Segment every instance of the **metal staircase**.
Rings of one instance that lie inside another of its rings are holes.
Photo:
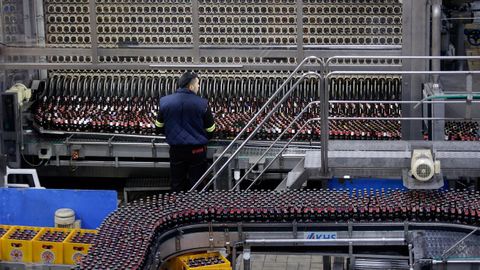
[[[200,185],[210,174],[215,168],[217,168],[220,162],[224,162],[209,181],[202,189],[202,192],[209,188],[222,172],[228,167],[230,163],[253,137],[264,125],[267,121],[280,107],[306,77],[317,77],[322,83],[320,89],[322,93],[319,93],[328,99],[328,93],[322,92],[323,78],[322,74],[324,63],[323,59],[313,56],[305,58],[295,69],[283,83],[259,110],[254,116],[237,135],[218,157],[191,189],[193,190],[197,189]],[[314,72],[308,72],[301,74],[292,87],[286,91],[278,102],[270,110],[269,107],[277,97],[278,99],[283,90],[292,79],[294,79],[303,66],[310,61],[315,61],[320,64],[320,73]],[[232,189],[238,188],[240,183],[245,180],[254,167],[258,165],[259,161],[267,154],[286,132],[287,128],[280,135],[268,148],[258,160],[248,170],[237,182],[235,186]],[[261,113],[268,110],[268,113],[242,143],[236,148],[234,146],[238,145],[240,138],[246,133],[247,129],[253,126],[261,116]],[[252,182],[248,189],[252,186],[273,162],[270,162],[265,168]],[[305,108],[295,119],[290,125],[289,127],[298,121],[305,110]],[[280,152],[279,155],[286,149],[291,141],[295,138],[298,133],[296,133],[290,141]],[[328,106],[324,106],[322,112],[328,111]],[[230,155],[226,161],[225,160],[226,155]],[[328,125],[326,125],[327,133],[328,135]],[[327,145],[323,143],[323,135],[322,138],[322,145]],[[279,156],[278,155],[272,160],[274,160]],[[322,132],[324,131],[322,124]],[[229,152],[233,150],[233,154]]]
[[[245,172],[235,183],[231,190],[240,189],[240,185],[245,181],[251,182],[246,189],[250,189],[285,151],[300,132],[310,123],[314,121],[321,121],[321,148],[317,150],[306,150],[304,155],[276,188],[276,190],[301,188],[310,177],[331,178],[331,169],[345,167],[339,172],[346,172],[345,168],[352,169],[362,174],[371,169],[391,170],[398,177],[402,176],[401,170],[407,169],[411,153],[411,147],[419,147],[407,141],[399,144],[402,149],[394,149],[388,144],[374,145],[380,149],[365,149],[358,151],[331,149],[329,152],[329,119],[356,120],[368,120],[429,121],[441,119],[433,117],[382,117],[329,117],[328,107],[329,101],[328,89],[330,77],[338,75],[420,75],[461,74],[480,74],[480,71],[404,71],[400,69],[396,71],[383,70],[375,71],[330,71],[330,66],[334,60],[343,59],[389,59],[410,60],[414,59],[429,60],[439,59],[442,57],[430,56],[337,56],[324,60],[311,55],[303,60],[240,132],[214,161],[210,167],[190,190],[195,190],[214,171],[214,175],[202,189],[204,191],[209,188],[212,184],[224,171],[240,152],[273,114],[278,110],[280,106],[297,88],[300,83],[307,77],[316,77],[319,81],[319,101],[312,101],[299,113],[289,125],[263,152],[254,162],[249,162],[249,167]],[[282,138],[291,127],[298,122],[309,107],[320,104],[320,114],[326,118],[322,122],[320,116],[308,119],[304,125],[286,142],[282,141],[283,145],[275,155],[266,159],[268,153],[278,145]],[[298,73],[306,63],[313,60],[317,62],[319,72],[308,71],[303,73]],[[262,112],[269,112],[248,136],[245,140],[240,143],[240,138],[246,133],[247,129],[254,126],[258,121]],[[430,101],[422,100],[418,101],[394,101],[403,104],[412,104],[433,103]],[[276,98],[280,98],[280,93],[283,93],[280,100],[272,108],[268,108]],[[285,93],[283,89],[295,78],[295,82]],[[463,59],[472,57],[445,57],[445,59]],[[355,147],[359,145],[354,142],[348,142],[348,146]],[[373,172],[368,171],[369,175],[373,177]],[[419,143],[420,147],[427,147],[424,145]],[[259,173],[259,165],[263,165]],[[334,166],[329,167],[329,161]],[[377,68],[382,69],[381,64]]]

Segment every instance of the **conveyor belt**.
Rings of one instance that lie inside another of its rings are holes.
[[[157,240],[167,231],[187,225],[211,222],[218,224],[234,224],[238,222],[251,223],[290,223],[294,221],[313,224],[333,222],[344,224],[348,221],[364,223],[413,221],[418,222],[437,222],[478,225],[480,221],[480,192],[464,190],[434,191],[406,191],[389,190],[354,190],[350,192],[346,190],[299,190],[279,192],[270,191],[226,192],[221,191],[200,193],[196,192],[160,195],[134,202],[112,213],[104,222],[89,254],[82,262],[81,269],[142,269],[150,263],[148,259],[157,252]]]
[[[426,256],[427,258],[441,259],[442,255],[448,248],[453,246],[462,239],[468,235],[467,233],[457,232],[435,231],[425,231]],[[480,258],[480,235],[470,235],[465,241],[465,242],[453,249],[449,256],[455,258]]]
[[[168,76],[141,76],[133,74],[126,76],[98,76],[94,74],[83,75],[53,76],[48,80],[48,89],[38,102],[35,111],[35,122],[44,129],[72,132],[92,132],[149,135],[157,133],[154,124],[158,111],[159,97],[172,93],[175,88],[176,78]],[[401,138],[400,122],[394,118],[401,117],[401,105],[395,102],[400,99],[402,90],[401,79],[395,76],[368,77],[364,76],[340,77],[331,78],[330,99],[338,102],[330,104],[329,115],[339,117],[377,117],[382,119],[376,120],[354,120],[330,119],[330,139],[371,140],[397,140]],[[219,73],[219,77],[205,75],[201,82],[201,94],[208,99],[215,119],[217,128],[215,135],[217,139],[233,139],[259,109],[286,79],[280,74],[258,74],[226,76]],[[275,140],[303,109],[308,107],[299,121],[289,128],[282,139],[287,140],[298,132],[297,141],[320,141],[320,121],[312,122],[301,129],[308,119],[321,117],[318,104],[307,106],[310,102],[318,100],[320,91],[318,81],[311,79],[300,83],[292,96],[282,103],[278,110],[257,133],[255,139],[260,140]],[[292,86],[295,80],[293,80],[283,89],[284,93]],[[260,122],[268,112],[268,108],[257,121]],[[253,131],[254,126],[247,131],[246,136]],[[362,102],[348,103],[353,100]]]
[[[152,135],[157,133],[154,124],[158,110],[159,97],[169,94],[176,89],[174,77],[130,74],[126,76],[98,76],[94,74],[84,75],[53,75],[48,82],[48,89],[35,108],[35,123],[44,129],[54,131]],[[329,117],[347,117],[351,120],[329,119],[329,139],[354,140],[398,140],[402,138],[400,121],[394,118],[402,117],[402,105],[397,101],[401,99],[402,87],[400,77],[379,76],[375,77],[361,76],[346,77],[342,76],[331,78],[329,86]],[[220,72],[218,77],[205,75],[201,82],[201,94],[208,99],[216,122],[215,138],[229,140],[234,138],[259,109],[278,88],[285,78],[280,73],[271,75],[259,74],[225,76]],[[317,80],[310,79],[300,83],[297,90],[281,105],[279,109],[256,134],[255,140],[274,140],[284,131],[297,115],[313,101],[320,100]],[[282,140],[287,140],[297,133],[296,141],[320,141],[320,120],[309,123],[301,130],[302,125],[309,119],[321,117],[319,105],[315,104],[307,109],[297,123],[288,129]],[[477,122],[458,122],[447,121],[445,128],[445,140],[475,141],[480,139],[480,135]],[[258,124],[268,112],[267,110],[258,118]],[[243,137],[245,138],[256,126],[252,126]],[[284,91],[293,85],[292,80]],[[360,120],[364,117],[373,118],[368,120]]]

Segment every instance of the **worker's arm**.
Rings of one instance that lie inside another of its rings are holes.
[[[207,106],[207,108],[206,112],[204,116],[204,127],[206,131],[207,135],[207,138],[210,139],[212,138],[215,130],[215,124],[214,120],[213,115],[209,106]]]
[[[164,121],[163,116],[160,110],[159,111],[157,117],[157,118],[154,123],[155,123],[156,130],[156,134],[160,134],[160,133],[164,134]]]

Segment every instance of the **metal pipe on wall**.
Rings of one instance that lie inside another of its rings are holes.
[[[433,0],[432,3],[432,41],[431,56],[440,56],[441,52],[441,10],[442,0]],[[433,59],[432,62],[432,71],[439,71],[441,68],[439,59]],[[433,75],[434,83],[438,83],[439,79],[439,74]]]
[[[37,37],[37,45],[42,48],[46,46],[45,25],[44,17],[43,2],[42,0],[36,0],[34,4],[35,16],[36,27]],[[39,79],[47,79],[47,70],[43,69],[39,70]],[[40,56],[39,58],[39,62],[44,63],[48,62],[47,61],[46,56]]]

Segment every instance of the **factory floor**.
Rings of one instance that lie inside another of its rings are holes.
[[[255,253],[251,255],[251,270],[323,270],[324,268],[322,255],[298,255],[276,254],[261,254]],[[236,270],[243,270],[243,256],[241,255],[237,258],[236,265]],[[334,267],[329,269],[337,270],[343,269],[343,265],[337,263]]]

